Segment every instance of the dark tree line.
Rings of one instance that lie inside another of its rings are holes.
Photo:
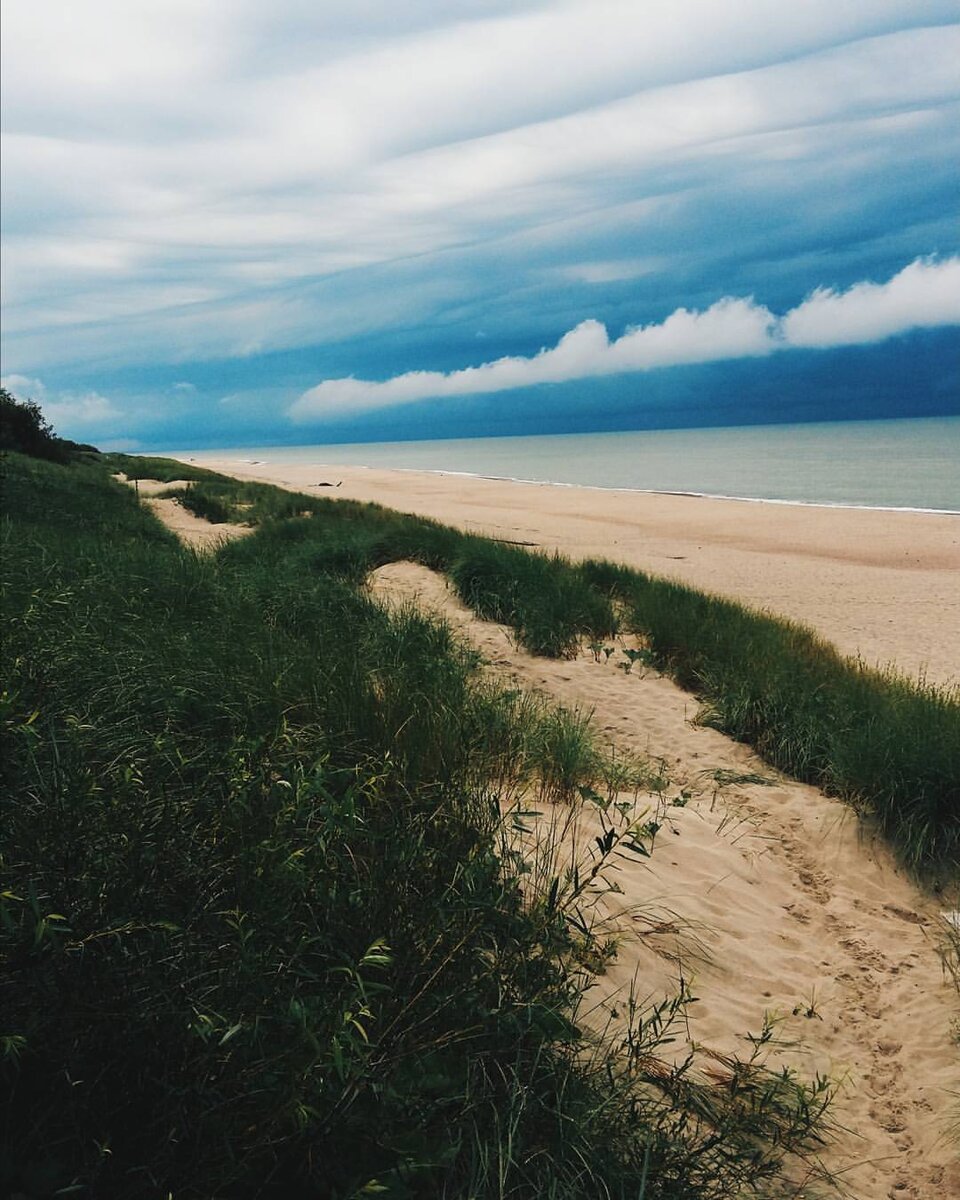
[[[44,417],[38,404],[30,399],[20,401],[5,388],[0,388],[0,452],[14,451],[35,457],[62,463],[68,462],[78,452],[97,452],[95,447],[58,437],[53,428]]]

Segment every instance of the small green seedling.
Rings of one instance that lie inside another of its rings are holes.
[[[815,989],[811,989],[809,1001],[802,1001],[797,1003],[792,1010],[794,1016],[802,1015],[807,1019],[823,1019],[817,1008],[816,995]]]
[[[627,674],[630,674],[635,664],[639,663],[643,666],[650,666],[654,665],[654,659],[652,653],[648,650],[644,648],[640,649],[634,649],[624,648],[623,653],[627,661],[616,664]]]

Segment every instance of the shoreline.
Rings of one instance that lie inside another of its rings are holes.
[[[320,461],[379,469],[434,472],[528,483],[726,498],[764,502],[960,514],[960,492],[950,455],[951,446],[960,443],[960,414],[929,417],[712,426],[703,428],[635,429],[425,438],[374,440],[312,444],[246,444],[218,447],[177,447],[161,452],[172,456],[270,463],[278,468]]]
[[[869,666],[893,666],[907,676],[950,688],[960,685],[960,526],[956,513],[731,499],[697,495],[500,479],[458,472],[358,466],[316,461],[288,463],[178,453],[176,458],[247,480],[268,483],[309,494],[329,493],[331,498],[376,503],[491,537],[530,542],[545,553],[559,552],[573,559],[606,558],[808,625],[849,657],[859,657]]]
[[[852,509],[858,512],[928,512],[933,516],[960,517],[960,509],[919,509],[907,504],[846,504],[836,500],[785,500],[770,496],[728,496],[723,492],[694,492],[667,487],[624,487],[618,484],[570,484],[561,479],[527,479],[520,475],[485,475],[475,470],[451,470],[438,467],[372,467],[365,463],[322,463],[326,467],[348,467],[353,470],[394,470],[403,474],[452,476],[456,479],[487,479],[496,484],[523,484],[532,487],[571,487],[584,492],[624,492],[630,496],[684,496],[699,500],[730,500],[738,504],[782,504],[789,508],[812,509]],[[306,463],[286,463],[268,458],[237,458],[241,466],[266,467],[306,466]],[[185,460],[179,455],[171,455],[179,461],[195,462],[192,457]]]
[[[505,483],[594,491],[603,493],[620,492],[631,495],[669,496],[793,507],[924,514],[960,517],[960,509],[918,507],[830,501],[801,500],[754,496],[746,496],[679,489],[649,488],[633,488],[620,485],[591,484],[503,475],[497,475],[438,468],[398,467],[375,466],[361,463],[340,464],[336,463],[319,463],[324,467],[348,467],[352,470],[381,471],[483,480]],[[307,463],[265,459],[217,459],[218,462],[231,462],[241,466],[266,466],[279,468],[312,465]],[[193,457],[177,452],[161,456],[204,465]],[[202,455],[213,452],[197,451]]]

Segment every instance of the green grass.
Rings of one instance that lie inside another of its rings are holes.
[[[102,456],[114,472],[124,474],[130,481],[146,479],[168,482],[179,480],[209,481],[226,478],[211,471],[194,465],[165,458],[117,453]]]
[[[263,484],[204,478],[182,488],[172,488],[161,494],[166,497],[173,498],[201,518],[218,523],[231,522],[256,525],[311,513],[317,506],[311,498]]]
[[[541,859],[536,872],[517,854],[500,803],[516,797],[607,803],[617,782],[644,783],[642,766],[609,762],[581,718],[490,683],[446,628],[410,610],[389,615],[358,587],[369,564],[412,553],[434,566],[476,561],[478,540],[369,507],[318,502],[311,518],[269,519],[253,537],[203,556],[185,549],[109,474],[118,461],[57,466],[10,456],[3,464],[3,806],[0,812],[0,1087],[0,1191],[37,1196],[156,1197],[632,1197],[713,1200],[772,1187],[788,1154],[817,1152],[829,1087],[767,1070],[757,1058],[727,1063],[715,1077],[662,1065],[656,1052],[680,1033],[689,996],[652,1008],[637,1004],[623,1045],[601,1045],[576,1024],[604,945],[582,917],[582,884],[631,845],[611,808],[609,835],[578,868]],[[542,559],[528,573],[509,556],[516,578],[508,609],[519,628],[529,627],[534,585],[584,602],[573,623],[604,625],[611,610],[576,568]],[[569,623],[549,643],[565,653]]]
[[[875,822],[905,864],[936,886],[944,885],[960,871],[960,694],[850,662],[805,628],[607,561],[578,564],[467,534],[372,505],[301,496],[219,477],[212,486],[233,517],[264,525],[257,542],[230,546],[224,554],[235,561],[292,556],[304,571],[332,572],[355,583],[380,564],[407,558],[446,573],[462,599],[481,616],[511,625],[520,644],[536,654],[573,655],[582,641],[599,646],[617,630],[638,633],[648,644],[644,656],[702,699],[702,719],[751,746],[770,763],[847,801]],[[284,522],[291,509],[312,516]]]
[[[927,686],[847,659],[802,626],[753,612],[733,603],[605,562],[584,563],[584,570],[600,591],[625,606],[627,626],[645,638],[657,663],[680,683],[703,698],[702,720],[753,746],[768,761],[785,772],[844,799],[874,820],[907,865],[941,884],[956,876],[960,859],[960,694],[955,690]]]
[[[616,622],[611,603],[588,585],[577,568],[559,556],[550,557],[511,546],[478,540],[476,544],[464,549],[447,565],[451,580],[460,596],[479,616],[513,626],[521,643],[533,653],[555,657],[576,656],[583,636],[606,637],[616,630]]]
[[[645,638],[654,662],[703,700],[703,720],[750,745],[775,766],[848,801],[876,822],[906,865],[937,885],[956,877],[960,863],[960,698],[957,691],[932,687],[848,661],[807,629],[606,561],[577,564],[469,535],[373,505],[297,496],[260,484],[243,484],[222,476],[207,485],[236,518],[267,526],[255,547],[233,546],[226,552],[240,559],[267,554],[272,543],[297,556],[303,569],[331,571],[355,582],[380,564],[406,557],[447,573],[461,597],[480,615],[512,625],[519,642],[532,652],[557,656],[573,654],[581,641],[602,642],[620,626]],[[312,513],[308,521],[282,522],[291,511]]]

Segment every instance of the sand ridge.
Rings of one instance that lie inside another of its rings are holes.
[[[775,504],[494,480],[460,475],[336,465],[239,462],[210,453],[196,456],[197,463],[226,474],[332,498],[367,501],[436,519],[476,533],[523,542],[571,556],[608,558],[805,623],[850,656],[861,655],[869,665],[895,664],[913,678],[923,675],[932,683],[960,686],[960,519],[958,515]],[[317,488],[332,479],[341,484],[334,492]]]
[[[815,789],[782,776],[739,744],[694,722],[697,701],[661,675],[618,670],[616,655],[598,664],[587,650],[573,661],[537,658],[516,646],[508,629],[476,618],[450,591],[444,578],[414,563],[393,563],[372,573],[370,590],[387,603],[412,602],[446,620],[505,679],[593,713],[594,726],[613,746],[662,760],[672,782],[667,797],[687,796],[683,806],[660,809],[661,825],[650,860],[623,855],[617,877],[621,940],[618,954],[589,995],[596,1022],[617,1024],[632,986],[655,1000],[676,989],[680,966],[700,997],[691,1010],[690,1037],[719,1053],[746,1055],[745,1033],[759,1033],[766,1014],[778,1014],[782,1061],[810,1076],[819,1072],[844,1081],[833,1114],[845,1130],[822,1156],[852,1195],[868,1200],[881,1196],[915,1200],[960,1194],[960,1163],[947,1133],[960,1074],[960,1054],[950,1034],[957,998],[943,976],[936,948],[939,909],[897,871],[885,847],[866,835],[850,810]],[[588,842],[594,831],[588,826],[578,836]]]

